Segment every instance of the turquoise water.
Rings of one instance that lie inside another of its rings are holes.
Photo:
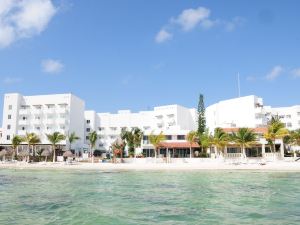
[[[88,171],[40,170],[0,170],[0,224],[135,224],[300,224],[300,173],[231,171],[223,172],[204,171],[200,172],[110,172]]]

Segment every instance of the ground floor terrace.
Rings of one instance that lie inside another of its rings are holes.
[[[277,158],[279,159],[285,157],[294,156],[294,154],[282,143],[275,144],[275,150],[273,150],[274,147],[267,144],[257,144],[245,149],[245,155],[243,155],[242,150],[240,146],[234,144],[226,146],[222,149],[218,149],[213,146],[207,149],[203,149],[196,143],[191,144],[187,142],[163,142],[157,149],[157,157],[160,158],[246,158]],[[155,155],[153,146],[143,146],[142,151],[143,157],[154,157]]]

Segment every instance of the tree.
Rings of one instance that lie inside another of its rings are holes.
[[[69,148],[70,146],[70,150],[72,150],[72,144],[76,141],[80,139],[81,138],[77,136],[75,132],[73,132],[68,136],[68,140],[70,145]]]
[[[133,155],[134,153],[134,140],[133,129],[130,131],[129,132],[126,128],[122,128],[120,136],[122,140],[125,144],[124,148],[127,144],[128,150],[129,155]]]
[[[16,150],[19,145],[23,142],[23,138],[20,136],[17,135],[13,137],[12,142],[12,149],[13,147],[12,157],[11,159],[13,160],[16,153]]]
[[[149,142],[154,146],[155,160],[157,157],[157,151],[159,147],[159,146],[161,143],[162,142],[165,140],[165,136],[162,131],[159,135],[154,135],[152,132],[149,136]]]
[[[295,146],[300,146],[300,129],[296,129],[298,130],[291,131],[289,136],[284,137],[285,142],[289,142],[287,143]],[[296,153],[294,149],[294,157],[296,157]]]
[[[223,151],[224,147],[227,145],[228,141],[228,136],[226,132],[224,132],[222,128],[216,128],[214,132],[213,140],[212,142],[215,147],[216,147],[217,153],[220,151]]]
[[[269,143],[272,147],[272,151],[274,152],[276,151],[275,144],[276,139],[280,139],[282,140],[285,136],[289,135],[289,131],[285,128],[285,126],[280,120],[278,116],[272,116],[272,117],[268,124],[268,130],[266,134],[264,136]]]
[[[206,151],[203,151],[204,149],[207,150],[206,149],[211,147],[213,144],[213,136],[210,134],[208,129],[206,129],[204,133],[201,135],[197,134],[199,135],[199,140],[201,141],[199,141],[201,144],[202,152],[204,152],[206,155]]]
[[[94,148],[95,148],[98,137],[97,133],[98,132],[94,131],[90,133],[89,136],[90,148],[92,159],[92,163],[94,163]]]
[[[111,145],[111,146],[113,153],[113,163],[116,163],[116,156],[120,155],[121,159],[123,158],[123,153],[125,145],[125,142],[121,139],[119,138],[115,140]]]
[[[33,148],[33,155],[35,155],[34,153],[34,146],[39,143],[40,143],[40,138],[34,133],[26,133],[25,137],[24,135],[23,141],[27,143],[28,145],[28,162],[29,160],[30,150],[30,146],[32,146]]]
[[[243,156],[246,157],[245,150],[246,147],[249,147],[255,143],[256,143],[257,137],[257,135],[251,129],[247,128],[239,128],[237,132],[232,133],[230,136],[231,140],[239,145],[241,148]]]
[[[46,134],[48,140],[51,144],[52,145],[53,157],[53,162],[57,161],[56,160],[56,148],[57,144],[58,144],[62,141],[66,139],[65,135],[62,134],[58,132],[54,132],[53,134]]]
[[[136,148],[139,148],[141,146],[141,142],[143,138],[143,133],[141,129],[139,128],[134,128],[133,130],[133,134],[134,150],[135,148],[134,153],[135,156],[136,154]]]
[[[205,111],[204,98],[203,94],[200,94],[199,98],[198,107],[198,111],[197,109],[198,115],[198,127],[197,131],[199,134],[200,135],[204,133],[206,128],[206,124]]]
[[[198,141],[198,132],[196,131],[191,131],[187,134],[186,139],[189,143],[190,145],[190,158],[192,158],[192,145]]]

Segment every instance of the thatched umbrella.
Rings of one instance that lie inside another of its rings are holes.
[[[20,152],[19,155],[20,156],[24,158],[26,158],[30,155],[28,150],[24,150]]]
[[[45,157],[45,163],[47,161],[47,157],[51,155],[51,152],[47,149],[43,150],[43,152],[41,153],[42,154],[40,155]]]
[[[65,152],[64,151],[63,157],[74,157],[73,153],[69,150]]]
[[[5,161],[5,155],[9,152],[7,150],[3,149],[4,150],[0,151],[0,157],[3,157],[3,161]]]

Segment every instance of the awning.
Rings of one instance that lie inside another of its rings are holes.
[[[168,149],[177,148],[190,148],[190,147],[194,148],[198,148],[200,147],[198,143],[192,143],[192,146],[191,143],[187,142],[162,142],[161,144],[160,142],[159,148],[170,148]]]

